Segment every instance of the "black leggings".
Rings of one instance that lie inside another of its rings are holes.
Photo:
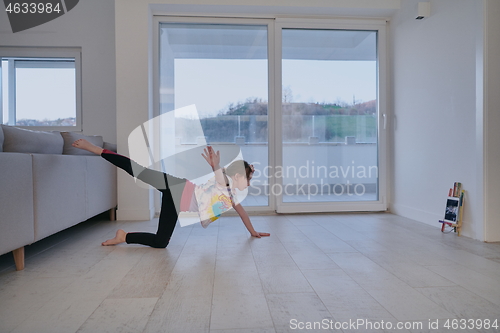
[[[162,201],[157,234],[140,232],[127,233],[125,241],[129,244],[141,244],[150,246],[154,248],[165,248],[169,243],[172,234],[175,228],[178,217],[178,213],[180,206],[180,201],[186,181],[186,179],[177,178],[161,172],[145,168],[124,156],[112,153],[102,152],[101,157],[135,177],[159,190],[162,194]]]

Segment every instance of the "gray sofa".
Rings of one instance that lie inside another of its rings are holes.
[[[102,141],[102,137],[88,136],[70,132],[47,132],[31,131],[14,127],[0,125],[0,255],[13,251],[17,271],[24,268],[24,246],[30,244],[109,210],[113,219],[117,202],[116,185],[116,168],[100,157],[71,146],[72,142],[79,138],[85,138],[97,145],[113,150],[112,146]]]

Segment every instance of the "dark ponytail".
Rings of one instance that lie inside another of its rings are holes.
[[[243,160],[237,160],[233,162],[226,168],[225,167],[226,175],[232,177],[237,174],[244,175],[245,175],[247,179],[249,179],[252,173],[252,169],[249,164],[249,163]]]

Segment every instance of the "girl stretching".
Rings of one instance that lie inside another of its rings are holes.
[[[253,237],[271,236],[270,234],[255,231],[248,215],[242,206],[237,201],[233,194],[234,188],[242,191],[248,187],[254,171],[253,167],[244,161],[235,161],[227,169],[223,169],[219,166],[220,160],[220,152],[214,152],[212,147],[205,148],[202,155],[212,168],[215,176],[205,184],[198,186],[185,179],[178,178],[171,175],[143,167],[126,157],[96,146],[83,138],[75,141],[72,145],[77,148],[83,149],[98,155],[135,177],[159,190],[162,194],[162,201],[157,234],[140,232],[126,232],[121,229],[116,232],[116,236],[102,243],[103,246],[119,244],[125,242],[129,244],[142,244],[157,248],[165,248],[169,242],[178,218],[178,211],[198,211],[202,225],[205,229],[210,223],[217,219],[220,214],[232,207],[236,210],[245,226]]]

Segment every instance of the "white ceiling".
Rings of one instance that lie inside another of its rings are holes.
[[[262,59],[267,58],[267,26],[252,26],[205,24],[166,23],[161,25],[162,47],[169,47],[175,59]],[[285,29],[282,34],[283,44],[283,59],[336,60],[376,60],[376,33],[372,31],[364,31],[289,29]]]
[[[290,16],[324,16],[347,17],[384,18],[391,18],[401,7],[401,0],[301,0],[297,1],[285,0],[233,0],[229,1],[221,0],[159,0],[160,4],[151,4],[150,7],[153,13],[157,14],[172,15],[208,15],[212,14],[217,15],[227,15],[234,16],[234,14],[247,15],[263,17]]]

